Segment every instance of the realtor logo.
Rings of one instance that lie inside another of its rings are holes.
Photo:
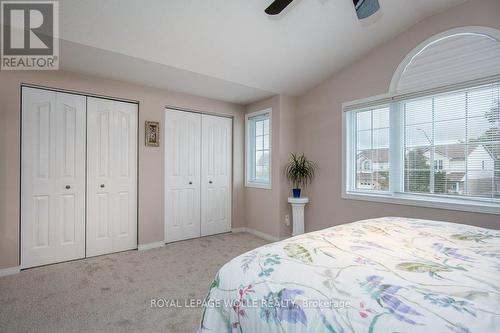
[[[1,64],[0,69],[5,70],[57,70],[59,67],[59,48],[58,1],[1,1],[1,17],[0,17],[2,29],[1,34]]]

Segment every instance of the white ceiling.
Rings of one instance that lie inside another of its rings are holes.
[[[351,0],[295,0],[282,16],[272,17],[265,15],[264,10],[273,0],[60,0],[60,28],[62,68],[90,73],[244,104],[278,93],[297,95],[306,91],[351,62],[424,18],[464,2],[466,0],[380,0],[381,10],[378,14],[364,21],[357,20]]]

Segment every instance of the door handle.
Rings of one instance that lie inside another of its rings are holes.
[[[192,181],[191,182],[190,180],[189,185],[192,185]]]
[[[66,185],[65,187],[66,189],[70,189],[72,187],[70,185]]]
[[[106,186],[104,184],[100,184],[100,188],[104,188]]]
[[[210,184],[214,183],[210,180],[209,183]]]

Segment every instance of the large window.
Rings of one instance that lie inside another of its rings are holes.
[[[262,111],[246,115],[246,149],[247,153],[246,164],[246,185],[252,187],[267,188],[271,188],[271,109]]]
[[[345,112],[346,128],[345,195],[349,197],[382,198],[382,201],[392,201],[386,199],[396,199],[397,203],[419,202],[416,204],[449,208],[454,205],[456,209],[480,211],[500,211],[500,82],[436,94],[419,95],[413,98],[403,97],[380,102],[370,102],[373,107],[352,107]],[[477,209],[469,209],[473,206],[481,207]]]

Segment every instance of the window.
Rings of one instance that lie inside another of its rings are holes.
[[[424,95],[412,98],[394,97],[387,101],[369,103],[375,107],[361,107],[351,106],[345,110],[345,132],[346,142],[344,196],[349,198],[382,199],[378,201],[423,205],[427,206],[500,213],[500,83],[496,83],[453,90],[447,92]],[[471,206],[481,207],[476,209]]]
[[[434,160],[434,169],[437,170],[443,170],[443,160]]]
[[[388,168],[389,162],[388,158],[389,154],[389,108],[385,108],[373,109],[356,112],[356,167],[356,188],[387,191],[389,189]]]
[[[246,120],[246,186],[271,189],[271,184],[271,115],[272,111],[269,109],[246,115]]]
[[[365,171],[371,172],[371,164],[369,160],[365,160],[364,162],[363,160],[363,165],[362,170]]]

